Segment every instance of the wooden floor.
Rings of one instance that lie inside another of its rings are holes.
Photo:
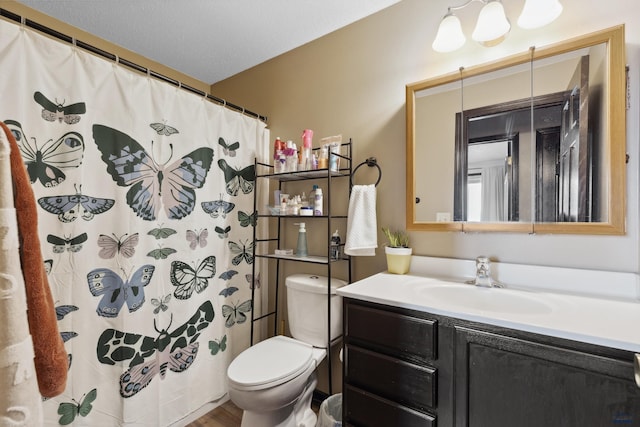
[[[227,402],[211,411],[185,427],[240,427],[242,416],[242,410],[230,401]],[[311,407],[317,415],[320,406],[314,402]]]
[[[197,420],[187,425],[187,427],[240,427],[242,415],[242,410],[235,405],[231,401],[227,401],[226,403],[214,409]]]

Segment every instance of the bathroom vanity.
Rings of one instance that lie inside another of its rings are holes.
[[[343,419],[347,426],[535,426],[640,426],[640,389],[634,380],[634,357],[640,350],[640,303],[608,300],[563,294],[497,289],[479,289],[472,286],[429,278],[381,273],[346,287],[339,292],[344,297],[344,358]]]

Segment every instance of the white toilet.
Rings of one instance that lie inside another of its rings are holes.
[[[227,371],[230,399],[239,407],[244,410],[241,427],[313,427],[316,423],[316,416],[311,407],[312,394],[317,383],[315,369],[326,355],[327,331],[328,322],[327,313],[327,277],[301,274],[286,277],[287,305],[290,332],[293,337],[277,336],[265,340],[245,350],[233,360]],[[342,316],[341,297],[334,292],[337,288],[347,284],[343,280],[331,279],[331,340],[341,334],[342,324]]]

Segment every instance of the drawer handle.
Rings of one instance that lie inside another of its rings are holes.
[[[636,385],[640,388],[640,354],[636,353],[634,356],[634,373]]]

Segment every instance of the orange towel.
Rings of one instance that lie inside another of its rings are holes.
[[[20,241],[20,256],[26,291],[29,328],[33,340],[36,373],[40,392],[44,397],[53,397],[62,393],[66,386],[68,363],[66,350],[58,329],[55,308],[44,266],[38,234],[37,213],[35,198],[16,140],[7,126],[0,121],[0,126],[4,129],[11,146],[10,163],[14,189],[14,204],[18,213],[17,218]]]

